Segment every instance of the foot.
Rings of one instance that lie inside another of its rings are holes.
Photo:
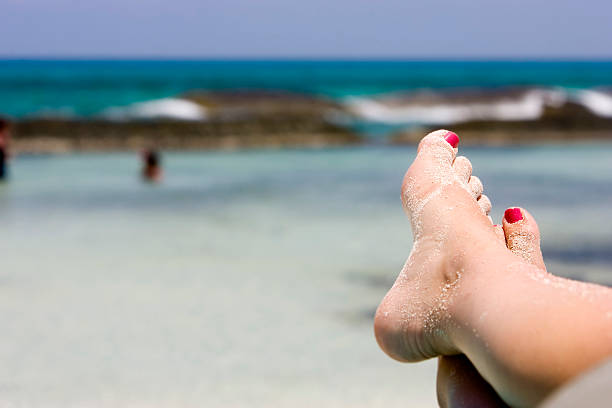
[[[502,246],[488,215],[492,204],[483,193],[483,186],[478,178],[471,175],[472,167],[468,159],[456,156],[459,139],[454,133],[444,130],[439,130],[428,135],[420,142],[416,159],[406,173],[402,187],[402,202],[411,222],[414,239],[413,249],[399,277],[378,308],[375,319],[375,334],[380,347],[393,358],[402,361],[418,361],[440,355],[456,354],[460,351],[449,340],[447,327],[450,322],[449,306],[455,288],[468,279],[464,266],[466,259],[478,255],[478,249],[489,246]]]
[[[413,225],[414,247],[405,267],[377,310],[374,324],[376,337],[382,349],[392,357],[401,361],[417,361],[440,355],[465,354],[482,376],[505,402],[512,406],[535,406],[561,385],[612,353],[610,323],[612,296],[609,288],[555,277],[545,271],[536,243],[539,239],[537,228],[526,211],[514,209],[506,213],[502,236],[486,215],[489,204],[480,197],[481,187],[468,176],[471,170],[466,159],[455,159],[458,137],[451,132],[437,131],[424,138],[419,147],[417,157],[405,176],[402,191],[403,203]]]
[[[506,403],[497,394],[491,386],[480,374],[469,359],[464,355],[456,355],[454,356],[440,356],[438,364],[437,385],[437,394],[440,407],[448,408],[457,407],[507,407]],[[540,248],[540,236],[538,226],[531,214],[522,208],[514,207],[506,210],[502,224],[493,227],[501,243],[505,244],[510,251],[543,271],[546,270]]]

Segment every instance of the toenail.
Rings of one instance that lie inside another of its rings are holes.
[[[449,132],[451,131],[447,132],[445,136],[445,140],[454,148],[456,148],[458,146],[459,142],[459,137],[453,132]]]
[[[504,217],[508,223],[514,223],[519,221],[523,219],[523,217],[520,209],[518,208],[510,208],[505,211]]]

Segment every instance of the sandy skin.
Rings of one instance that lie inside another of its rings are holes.
[[[417,157],[407,172],[402,187],[402,201],[412,224],[414,247],[400,275],[379,306],[375,319],[375,334],[380,347],[398,361],[418,361],[438,356],[465,355],[498,396],[511,406],[534,406],[559,386],[612,353],[612,290],[600,286],[567,280],[547,273],[541,257],[537,226],[528,213],[519,209],[513,222],[504,219],[503,228],[494,226],[488,216],[490,202],[482,193],[482,183],[471,175],[471,165],[466,158],[456,157],[459,140],[454,133],[442,130],[427,135],[420,143]]]
[[[454,356],[440,356],[438,360],[437,393],[439,405],[443,408],[464,407],[476,407],[485,408],[504,407],[508,406],[497,394],[493,388],[483,378],[465,355],[456,355]],[[505,210],[503,224],[494,226],[497,236],[512,252],[541,269],[546,269],[540,247],[540,235],[538,226],[531,214],[524,209],[515,207]]]

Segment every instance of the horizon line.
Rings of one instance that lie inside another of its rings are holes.
[[[235,56],[231,55],[223,56],[158,56],[154,55],[138,56],[93,54],[89,55],[6,55],[0,54],[0,61],[161,61],[167,61],[222,62],[294,62],[389,62],[612,62],[612,56],[550,56],[544,57],[522,56],[413,56],[409,57],[395,56],[272,56]]]

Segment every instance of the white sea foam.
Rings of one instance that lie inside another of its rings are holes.
[[[604,117],[612,117],[612,93],[606,93],[601,91],[589,90],[580,90],[576,96],[576,101],[584,106],[595,114]]]
[[[193,102],[184,99],[174,98],[164,98],[162,99],[154,100],[132,104],[127,106],[106,108],[102,113],[102,116],[108,119],[115,120],[146,119],[158,119],[162,118],[183,120],[190,121],[196,121],[205,120],[207,116],[205,108]]]
[[[360,118],[368,121],[392,124],[449,124],[475,120],[498,120],[505,121],[538,119],[546,106],[561,106],[567,98],[563,91],[553,90],[534,89],[517,96],[500,97],[497,101],[478,101],[458,103],[438,103],[432,104],[402,103],[395,100],[376,99],[351,97],[345,100],[348,108],[351,112]]]

